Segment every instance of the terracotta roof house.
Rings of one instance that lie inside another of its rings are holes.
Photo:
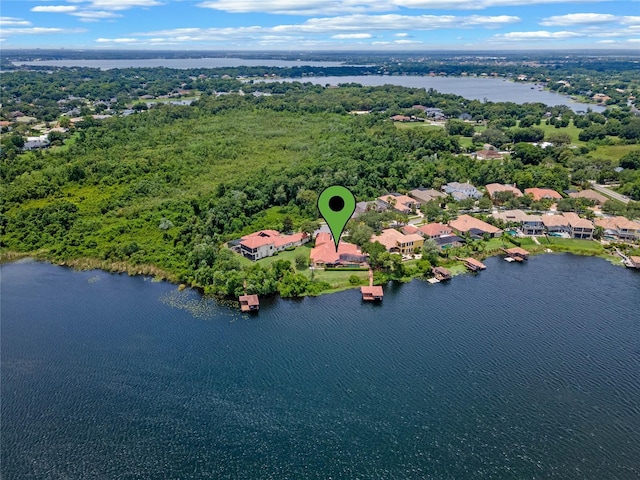
[[[593,239],[594,224],[589,220],[579,217],[579,215],[573,212],[566,212],[562,215],[568,220],[569,226],[569,232],[572,238],[581,239]]]
[[[449,222],[449,225],[452,229],[461,234],[469,233],[471,235],[481,236],[488,233],[492,237],[499,237],[503,231],[496,227],[474,217],[465,214],[460,216],[456,219]]]
[[[387,208],[393,208],[398,211],[405,214],[409,214],[410,213],[420,206],[419,202],[412,198],[408,196],[395,193],[388,194],[378,197],[378,201],[383,205],[387,206]]]
[[[305,233],[298,233],[290,235],[283,235],[279,232],[274,230],[262,230],[253,233],[242,238],[239,243],[240,253],[246,257],[254,261],[271,256],[278,252],[290,247],[294,247],[299,246],[309,241],[309,236]]]
[[[542,221],[546,229],[550,233],[569,233],[570,229],[569,223],[567,218],[562,215],[542,215]]]
[[[447,235],[451,235],[453,231],[450,226],[440,223],[436,222],[421,226],[417,229],[426,237],[432,238],[435,237],[439,237]]]
[[[486,185],[485,187],[490,198],[494,198],[494,195],[499,192],[509,192],[513,193],[515,197],[522,197],[523,195],[521,191],[514,185],[507,185],[495,183],[491,183]]]
[[[614,217],[610,217],[598,219],[595,222],[596,225],[605,228],[605,234],[617,237],[622,240],[636,240],[640,239],[640,223],[629,220],[622,216],[618,216]]]
[[[389,118],[391,119],[391,120],[395,122],[395,121],[402,122],[407,122],[411,121],[411,118],[407,116],[401,115],[395,115]]]
[[[523,234],[526,235],[541,235],[544,231],[544,225],[542,221],[542,217],[539,215],[527,215],[524,211],[517,209],[513,210],[508,210],[492,214],[493,217],[501,220],[507,223],[519,223]]]
[[[406,235],[420,233],[419,229],[413,225],[406,225],[401,228],[402,233]]]
[[[476,187],[468,183],[450,182],[442,187],[442,190],[453,197],[457,200],[460,200],[468,198],[474,198],[478,199],[482,197],[482,193],[477,190]]]
[[[603,195],[591,189],[581,190],[583,191],[569,193],[569,196],[573,198],[586,198],[592,200],[597,204],[604,204],[608,199]]]
[[[310,257],[313,266],[318,268],[357,265],[359,266],[367,261],[367,257],[361,251],[357,245],[340,241],[338,245],[337,252],[331,235],[323,232],[316,237],[316,246],[311,250]]]
[[[371,242],[378,242],[385,246],[386,250],[391,253],[399,253],[403,255],[412,254],[416,248],[421,248],[424,243],[424,238],[418,233],[406,235],[394,229],[384,229],[380,235],[372,235]]]
[[[546,188],[526,188],[525,191],[525,195],[530,195],[533,197],[534,201],[538,201],[544,199],[561,199],[564,197],[554,190]]]

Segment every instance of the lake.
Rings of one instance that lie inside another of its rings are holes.
[[[218,68],[229,67],[252,66],[281,67],[314,66],[319,67],[334,67],[346,65],[342,62],[322,61],[309,61],[305,60],[295,61],[272,59],[251,59],[227,57],[212,57],[210,58],[173,58],[165,59],[161,58],[147,59],[103,59],[99,60],[91,59],[38,60],[34,61],[24,61],[12,62],[15,66],[64,67],[76,67],[97,68],[104,70],[119,68],[154,68],[158,67],[182,69]]]
[[[565,105],[576,111],[585,111],[589,108],[594,111],[599,112],[604,111],[606,107],[598,105],[575,102],[568,97],[557,93],[538,89],[540,87],[527,83],[519,83],[497,78],[463,77],[398,76],[370,75],[372,76],[361,75],[363,76],[335,76],[294,78],[267,80],[260,80],[265,82],[278,81],[289,81],[310,82],[321,85],[337,85],[343,83],[357,83],[367,86],[379,86],[387,84],[413,88],[435,89],[439,92],[458,95],[468,99],[497,102],[513,102],[517,104],[539,102],[550,106],[559,105]]]
[[[27,260],[1,266],[2,479],[339,479],[638,479],[640,468],[640,272],[617,267],[601,259],[560,254],[536,256],[524,264],[510,264],[498,258],[488,259],[486,272],[456,277],[448,284],[431,285],[417,280],[403,285],[388,284],[382,305],[362,304],[358,290],[298,300],[264,299],[259,314],[250,317],[167,283],[97,271],[81,272]]]

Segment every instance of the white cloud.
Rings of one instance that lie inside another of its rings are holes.
[[[624,25],[640,25],[640,16],[625,16],[621,18],[620,23]]]
[[[33,25],[29,21],[14,17],[0,17],[0,26],[4,27],[9,26],[29,26]]]
[[[27,28],[11,28],[3,29],[1,33],[5,36],[22,35],[58,34],[63,34],[84,33],[88,30],[80,28],[76,29],[58,28],[48,27],[31,27]]]
[[[372,35],[367,33],[356,33],[354,34],[337,34],[332,36],[331,38],[338,39],[365,39],[372,38]]]
[[[97,41],[95,42],[102,43],[133,43],[139,41],[135,38],[99,38],[95,40]]]
[[[401,8],[410,9],[453,9],[478,10],[487,8],[539,4],[581,3],[598,2],[603,0],[205,0],[198,4],[199,7],[212,9],[234,13],[259,13],[301,15],[332,15],[396,11]]]
[[[92,8],[106,10],[125,10],[137,7],[153,7],[162,5],[161,1],[153,0],[90,0],[90,4]]]
[[[635,43],[640,43],[640,38],[630,38],[632,39],[627,39],[627,42],[630,43],[637,44]]]
[[[396,33],[395,36],[398,37],[407,37],[410,35],[407,33],[401,32],[403,33]]]
[[[511,32],[504,34],[494,35],[493,39],[511,41],[534,40],[553,40],[573,38],[583,36],[580,34],[575,32],[565,31],[552,32],[548,31],[531,31],[529,32]]]
[[[43,5],[39,6],[36,6],[30,9],[32,12],[53,13],[66,13],[75,11],[77,8],[76,6],[68,5]]]
[[[80,11],[71,13],[71,15],[78,17],[82,21],[89,22],[122,17],[122,15],[113,12],[107,11],[99,11],[88,10],[84,11]]]
[[[616,21],[619,17],[609,14],[583,13],[577,13],[571,14],[550,17],[543,19],[540,23],[540,25],[547,26],[566,26],[585,25],[609,23]]]
[[[463,17],[448,15],[435,16],[429,15],[412,16],[392,14],[385,15],[355,15],[325,18],[312,18],[301,24],[273,26],[274,31],[284,32],[323,33],[335,31],[349,31],[356,32],[364,30],[369,31],[373,30],[380,31],[398,30],[405,29],[409,23],[413,30],[432,30],[446,28],[468,28],[478,26],[493,28],[520,22],[520,17],[502,15],[498,16],[481,16],[475,15]]]

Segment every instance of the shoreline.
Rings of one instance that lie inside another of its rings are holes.
[[[48,263],[52,265],[70,268],[77,271],[101,270],[107,273],[118,274],[126,273],[130,276],[151,276],[156,281],[166,281],[175,285],[178,290],[183,290],[187,288],[197,291],[200,295],[215,299],[219,303],[231,306],[239,303],[235,299],[204,294],[204,287],[197,285],[189,285],[180,281],[176,275],[150,264],[133,265],[125,261],[111,262],[90,257],[84,257],[60,261],[51,258],[47,255],[47,251],[40,250],[32,252],[26,252],[6,251],[0,252],[0,265],[17,262],[21,260],[30,260]],[[578,256],[598,257],[616,266],[624,267],[622,260],[616,255],[592,253],[570,247],[558,245],[537,245],[533,248],[529,247],[530,256],[561,254],[567,253]],[[361,285],[345,285],[321,291],[314,295],[304,295],[298,298],[321,296],[348,290],[360,288]],[[386,282],[408,283],[415,280],[426,281],[427,277],[420,275],[415,275],[391,280]],[[472,257],[482,261],[488,258],[504,256],[504,252],[496,250]],[[452,277],[472,273],[464,268],[458,268],[452,269],[450,264],[444,267],[452,270]],[[455,262],[457,266],[462,262]]]

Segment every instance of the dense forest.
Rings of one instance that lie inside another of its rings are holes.
[[[237,295],[246,279],[252,292],[293,296],[322,290],[327,286],[297,273],[291,262],[280,260],[266,266],[250,265],[222,246],[224,242],[261,228],[308,229],[319,216],[316,207],[317,193],[333,183],[349,187],[359,200],[368,200],[386,192],[404,192],[417,187],[437,187],[449,181],[469,181],[479,186],[489,183],[517,183],[520,188],[548,187],[561,191],[590,179],[620,181],[622,191],[640,200],[640,149],[632,148],[640,137],[640,120],[621,108],[578,116],[565,107],[549,108],[541,104],[481,103],[431,91],[390,86],[378,87],[344,86],[336,89],[298,83],[273,85],[274,96],[233,95],[217,96],[204,93],[190,106],[161,105],[126,117],[113,117],[100,122],[85,117],[62,146],[20,154],[9,133],[3,137],[1,174],[2,196],[0,223],[3,250],[44,252],[47,257],[62,261],[85,257],[136,265],[151,264],[171,274],[174,278],[217,294]],[[440,108],[452,118],[444,128],[399,128],[388,119],[391,112],[421,113],[411,109],[414,104]],[[486,142],[513,148],[513,154],[500,161],[482,161],[461,154],[479,148]],[[598,155],[599,148],[617,144],[626,148],[620,159]],[[564,132],[569,123],[580,133],[579,148],[570,148],[573,139]],[[384,258],[383,269],[403,275],[402,267]],[[454,119],[460,113],[468,113],[479,127],[465,128],[471,124]],[[617,206],[619,213],[637,214],[637,205]],[[552,140],[553,147],[543,149],[525,142]],[[350,110],[371,110],[368,115],[348,115]]]

